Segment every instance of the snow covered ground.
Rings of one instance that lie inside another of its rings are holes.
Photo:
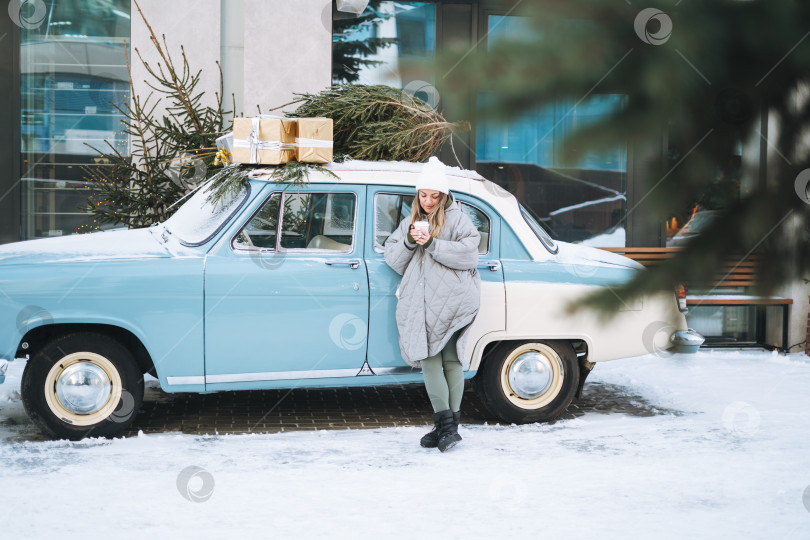
[[[200,437],[180,434],[143,435],[125,440],[36,441],[18,397],[22,363],[12,363],[7,383],[0,386],[0,538],[163,538],[171,534],[185,538],[223,538],[249,534],[264,538],[501,538],[532,535],[541,538],[725,538],[810,539],[810,359],[802,354],[708,350],[694,356],[629,359],[599,365],[589,380],[616,385],[670,413],[646,417],[593,413],[553,424],[462,426],[463,442],[446,454],[418,447],[421,427]]]

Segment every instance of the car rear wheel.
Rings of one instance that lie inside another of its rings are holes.
[[[22,399],[26,412],[44,433],[54,438],[81,439],[88,436],[110,437],[122,433],[132,422],[142,403],[144,390],[143,377],[132,354],[119,342],[106,335],[94,333],[75,333],[59,337],[46,344],[30,358],[25,368],[21,384]]]
[[[537,341],[533,342],[504,343],[487,358],[478,374],[476,389],[485,407],[497,418],[512,423],[540,422],[553,420],[565,411],[575,396],[579,381],[580,373],[575,352],[570,344],[564,341]]]

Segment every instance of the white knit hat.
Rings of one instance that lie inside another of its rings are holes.
[[[449,195],[449,184],[446,175],[445,166],[437,157],[433,156],[423,166],[419,176],[416,182],[416,189],[419,190],[423,189],[439,191]]]

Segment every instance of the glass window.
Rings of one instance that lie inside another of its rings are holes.
[[[405,89],[413,89],[412,94],[434,105],[435,98],[430,87],[431,76],[426,68],[404,63],[415,60],[432,58],[435,53],[435,4],[426,2],[410,2],[379,0],[371,0],[365,11],[359,16],[338,12],[333,21],[333,64],[332,79],[334,84],[350,83],[369,84],[382,84]]]
[[[280,247],[287,249],[309,249],[343,251],[351,251],[353,243],[356,203],[355,193],[331,193],[284,193],[283,198],[282,224]]]
[[[398,194],[378,193],[375,197],[374,240],[374,250],[381,253],[384,252],[384,246],[385,242],[390,235],[402,221],[405,217],[410,217],[414,194]]]
[[[558,247],[556,243],[539,223],[537,219],[530,213],[530,210],[519,203],[520,210],[525,220],[538,238],[551,253],[555,253],[558,251]]]
[[[666,223],[667,247],[682,247],[704,230],[720,211],[737,202],[742,195],[749,193],[755,180],[755,175],[743,176],[742,171],[743,154],[750,157],[756,156],[759,152],[757,140],[750,147],[744,148],[741,140],[728,137],[721,144],[715,137],[715,148],[723,165],[714,171],[706,191],[686,201],[680,209],[668,217]],[[668,138],[668,170],[674,169],[688,152],[689,146],[672,132]]]
[[[277,250],[277,230],[279,211],[279,204],[281,200],[281,193],[273,193],[249,222],[234,239],[233,246],[239,249],[264,249]]]
[[[751,306],[692,306],[686,316],[688,327],[698,330],[706,339],[706,344],[749,344],[757,342],[756,308]],[[778,319],[779,313],[772,313]],[[778,306],[775,310],[781,310]]]
[[[586,151],[578,161],[566,160],[562,153],[563,142],[574,132],[612,115],[626,105],[626,96],[622,94],[596,94],[580,100],[560,99],[552,104],[523,114],[515,120],[507,123],[485,122],[479,121],[476,127],[476,168],[482,175],[507,189],[536,214],[557,239],[594,246],[625,246],[624,219],[626,212],[627,150],[624,142],[605,152]],[[488,17],[489,47],[501,36],[519,37],[532,30],[523,17],[493,16]],[[478,97],[478,103],[482,108],[494,96],[482,92]]]
[[[384,244],[387,239],[403,219],[410,217],[414,194],[400,194],[380,193],[375,196],[374,243],[374,250],[380,253],[384,252]],[[479,254],[487,253],[489,249],[489,238],[491,227],[491,222],[488,216],[481,210],[467,203],[460,202],[462,211],[469,217],[481,235],[481,240],[479,244]]]
[[[249,185],[243,186],[238,193],[226,195],[215,203],[208,201],[212,182],[210,181],[202,187],[183,204],[165,223],[166,230],[180,239],[183,243],[191,245],[199,245],[206,242],[221,229],[246,200],[249,193]]]
[[[21,90],[22,239],[95,231],[103,228],[94,222],[91,214],[82,211],[77,207],[95,194],[87,181],[87,168],[108,166],[89,145],[103,151],[107,141],[118,151],[127,156],[129,140],[121,122],[122,116],[116,108],[129,100],[130,93],[125,54],[130,36],[130,0],[61,0],[44,2],[47,13],[38,27],[22,27],[20,51]]]
[[[461,202],[460,205],[462,210],[471,220],[476,227],[481,236],[478,250],[479,254],[484,254],[489,252],[489,246],[490,232],[491,230],[489,217],[481,210],[467,203]]]

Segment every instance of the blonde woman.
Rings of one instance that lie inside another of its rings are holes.
[[[455,446],[461,439],[458,430],[461,403],[464,386],[464,370],[469,369],[469,360],[465,358],[464,344],[480,307],[480,278],[477,268],[480,234],[468,216],[464,214],[450,192],[444,165],[434,156],[424,166],[416,184],[417,194],[414,198],[411,215],[403,220],[385,243],[385,262],[402,276],[396,314],[401,354],[406,363],[423,371],[426,389],[433,409],[434,429],[421,438],[420,444],[427,448],[437,447],[443,452]]]

